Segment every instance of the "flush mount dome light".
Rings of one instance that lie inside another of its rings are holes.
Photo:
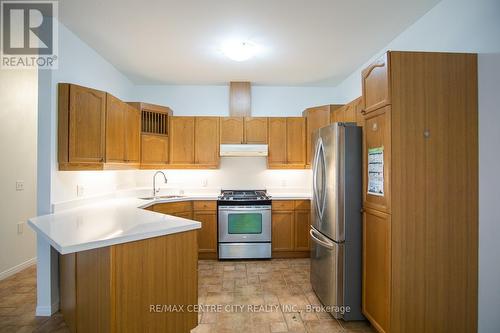
[[[232,60],[240,62],[247,60],[251,58],[257,54],[258,50],[258,46],[254,43],[247,41],[228,41],[222,45],[222,50],[223,54]]]

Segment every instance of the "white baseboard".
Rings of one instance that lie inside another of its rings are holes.
[[[0,273],[0,281],[9,277],[35,264],[37,259],[36,257],[24,262],[5,271],[1,272]]]
[[[37,306],[36,309],[36,316],[44,316],[42,317],[50,316],[55,313],[59,310],[59,302],[56,302],[49,306]]]

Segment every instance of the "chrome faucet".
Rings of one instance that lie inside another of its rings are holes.
[[[158,174],[162,174],[164,178],[164,183],[167,184],[167,178],[163,171],[156,171],[153,177],[153,198],[156,198],[156,194],[160,191],[160,188],[156,189],[156,177]]]

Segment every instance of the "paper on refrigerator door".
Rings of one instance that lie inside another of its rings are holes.
[[[384,147],[377,147],[368,149],[368,194],[380,196],[384,196]]]

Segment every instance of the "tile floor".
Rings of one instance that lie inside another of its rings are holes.
[[[328,313],[306,311],[309,306],[319,304],[309,282],[309,259],[290,259],[288,260],[254,261],[227,261],[223,262],[204,260],[199,261],[199,301],[204,310],[199,316],[200,325],[192,331],[193,333],[252,332],[260,333],[271,332],[348,332],[359,333],[376,332],[365,322],[347,322],[333,320]],[[0,332],[69,332],[60,313],[49,317],[35,317],[36,291],[36,267],[34,266],[0,282]],[[219,310],[213,305],[219,305]]]
[[[199,261],[199,303],[204,306],[205,311],[199,315],[199,326],[191,332],[195,333],[216,332],[253,332],[257,333],[274,332],[345,332],[362,333],[375,332],[367,322],[344,322],[333,319],[328,313],[311,311],[311,307],[319,306],[320,302],[312,290],[309,280],[309,259],[277,259],[269,261],[225,261],[221,262],[205,260]],[[222,311],[213,311],[209,306],[218,304],[222,305]]]

